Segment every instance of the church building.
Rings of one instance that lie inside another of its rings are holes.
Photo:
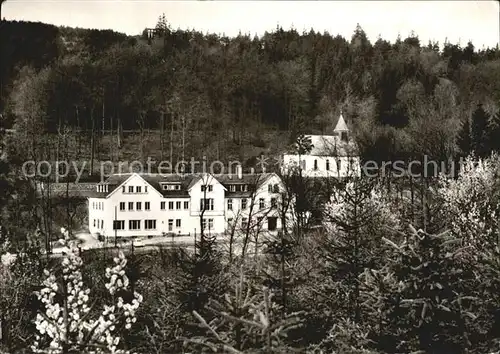
[[[349,129],[341,112],[334,129],[332,135],[306,135],[305,138],[310,140],[311,146],[310,150],[299,154],[298,148],[292,149],[283,155],[283,174],[289,174],[292,169],[300,169],[303,176],[308,177],[335,177],[340,178],[350,176],[360,176],[360,162],[355,143],[350,134]]]

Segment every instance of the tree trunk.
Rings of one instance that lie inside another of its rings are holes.
[[[80,128],[79,113],[78,106],[75,106],[76,110],[77,129],[77,137],[76,135],[77,141],[77,155],[80,156],[81,152],[81,139]]]
[[[139,145],[140,143],[140,156],[141,162],[144,162],[144,116],[143,112],[139,112],[139,118],[138,122],[140,133],[140,140]]]
[[[89,176],[93,175],[94,164],[95,142],[95,122],[93,112],[93,108],[92,108],[90,113],[91,123],[91,148],[90,167]]]
[[[104,99],[103,97],[102,108],[102,134],[104,134],[105,126],[105,104]]]
[[[173,141],[174,123],[174,118],[172,114],[171,120],[171,124],[170,141],[170,164],[173,164]]]
[[[117,115],[117,146],[118,150],[121,149],[122,145],[122,125],[120,117],[120,113],[118,110]],[[117,153],[117,158],[119,161],[119,150]]]
[[[286,315],[287,301],[286,276],[285,261],[285,250],[284,235],[282,232],[281,237],[281,279],[282,301],[282,309],[283,317]]]
[[[182,161],[184,161],[185,157],[185,116],[183,112],[182,114]]]
[[[164,137],[165,113],[163,112],[161,113],[160,130],[160,160],[163,161],[164,155]]]
[[[415,197],[414,192],[414,186],[413,177],[414,176],[410,175],[410,184],[411,202],[411,219],[413,223],[415,223],[414,208],[414,201]]]
[[[425,233],[427,230],[428,221],[427,194],[427,181],[425,176],[423,177],[422,178],[422,203],[423,223],[423,229]]]
[[[113,118],[110,114],[109,124],[110,122],[110,131],[109,138],[110,136],[109,145],[109,150],[110,148],[109,154],[109,158],[112,162],[113,161],[114,155],[114,149],[112,135],[113,137]]]
[[[60,140],[61,122],[60,117],[58,111],[58,119],[57,136],[57,143],[56,156],[55,160],[58,161],[59,161],[60,147]]]
[[[105,130],[105,105],[104,98],[103,96],[102,107],[102,111],[100,132],[99,136],[98,149],[98,159],[101,160],[102,160],[103,145]]]
[[[358,217],[358,213],[357,206],[358,205],[354,204],[354,218],[355,222],[354,227],[354,267],[355,271],[354,290],[355,304],[354,319],[357,324],[360,320],[360,306],[359,302],[360,298],[360,292],[359,283],[357,280],[359,276],[360,271],[359,260],[359,246]]]

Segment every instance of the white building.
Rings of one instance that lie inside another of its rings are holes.
[[[240,175],[240,178],[234,178],[234,175],[223,175],[217,178],[227,188],[225,199],[226,230],[232,231],[240,229],[244,232],[250,229],[253,231],[258,230],[275,231],[283,228],[283,218],[290,219],[291,215],[292,204],[290,202],[288,210],[283,205],[284,186],[279,176],[273,173],[265,173],[261,174],[246,174]]]
[[[309,152],[299,155],[296,150],[283,154],[283,174],[287,174],[294,170],[300,169],[304,177],[339,177],[356,176],[360,175],[360,161],[355,144],[349,134],[349,130],[341,113],[333,132],[333,135],[305,135],[310,139],[312,147]]]
[[[115,174],[96,186],[96,191],[88,199],[89,231],[93,234],[108,237],[134,237],[157,236],[172,234],[185,235],[199,233],[202,226],[205,233],[219,234],[233,230],[245,230],[249,226],[258,224],[261,229],[275,231],[282,227],[280,212],[282,194],[284,187],[280,178],[275,173],[253,174],[243,174],[239,168],[238,173],[230,175],[190,174],[183,175],[173,174]]]

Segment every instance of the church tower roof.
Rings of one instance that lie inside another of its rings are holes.
[[[350,130],[348,128],[343,117],[342,111],[341,110],[339,118],[336,125],[334,129],[335,132],[345,132]]]

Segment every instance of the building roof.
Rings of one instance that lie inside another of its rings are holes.
[[[206,174],[146,174],[148,173],[142,174],[136,173],[149,184],[165,197],[189,197],[189,189],[202,178]],[[260,174],[242,174],[239,176],[235,174],[213,175],[213,178],[223,185],[225,187],[231,184],[236,184],[259,185],[269,178],[273,173],[262,173]],[[133,175],[131,172],[126,174],[118,174],[112,175],[105,181],[101,184],[108,185],[108,192],[95,193],[100,196],[104,197],[117,188]],[[176,184],[180,184],[181,186],[180,190],[165,190],[161,185],[169,183]],[[247,192],[238,192],[242,194]]]
[[[239,176],[236,174],[231,174],[217,175],[216,177],[219,182],[225,186],[227,190],[225,194],[229,197],[239,198],[252,197],[252,192],[258,188],[275,173],[260,173],[258,174],[242,174]],[[237,191],[232,191],[227,187],[230,185],[248,185],[249,187],[247,191],[235,190]]]
[[[177,174],[152,174],[147,173],[143,174],[137,173],[143,179],[165,197],[189,197],[188,191],[191,187],[195,183],[201,178],[201,174],[187,174],[183,175]],[[118,174],[112,175],[102,184],[108,185],[108,193],[103,193],[103,196],[107,195],[117,188],[133,175],[133,173],[128,173],[124,174]],[[180,190],[165,190],[161,185],[170,183],[181,184]]]
[[[51,197],[59,196],[63,198],[66,194],[66,189],[68,189],[68,195],[72,197],[91,198],[104,198],[122,185],[125,181],[131,177],[135,173],[126,173],[124,174],[114,174],[108,177],[105,181],[98,183],[76,183],[72,182],[67,185],[66,183],[50,183]],[[178,174],[144,174],[136,173],[166,198],[180,198],[189,197],[189,189],[202,178],[206,174],[186,174],[182,175]],[[258,187],[275,173],[261,173],[259,174],[241,174],[241,177],[236,174],[213,175],[213,178],[223,185],[227,190],[226,194],[236,197],[241,197],[250,196],[252,191],[252,186]],[[247,192],[238,191],[230,192],[227,186],[232,184],[241,185],[245,184],[250,186]],[[180,190],[166,190],[161,186],[166,183],[181,184]],[[101,192],[95,187],[98,185],[107,185],[107,192]],[[43,193],[43,185],[37,187],[39,194]]]
[[[306,155],[321,156],[350,156],[354,155],[356,150],[355,142],[351,139],[347,141],[342,140],[342,133],[350,132],[341,111],[332,135],[305,135],[311,140],[312,150]],[[287,154],[296,155],[296,150],[292,147],[288,150]]]
[[[321,156],[352,156],[355,149],[354,141],[353,143],[352,141],[348,142],[342,141],[340,135],[306,135],[311,139],[312,148],[310,152],[306,155]],[[289,154],[294,154],[296,153],[290,150]]]
[[[270,177],[274,173],[259,173],[257,174],[242,174],[239,176],[236,174],[230,174],[216,175],[215,177],[222,185],[237,184],[259,185],[261,184]]]
[[[336,125],[334,129],[335,132],[338,132],[349,131],[348,127],[347,126],[343,117],[343,116],[342,112],[341,112],[338,120]]]
[[[79,198],[98,197],[105,196],[106,193],[97,192],[95,183],[79,183],[72,182],[68,183],[38,183],[36,186],[37,195],[41,196],[41,195],[53,197],[59,197],[63,198],[67,195],[70,197]],[[48,190],[50,191],[48,194]]]

